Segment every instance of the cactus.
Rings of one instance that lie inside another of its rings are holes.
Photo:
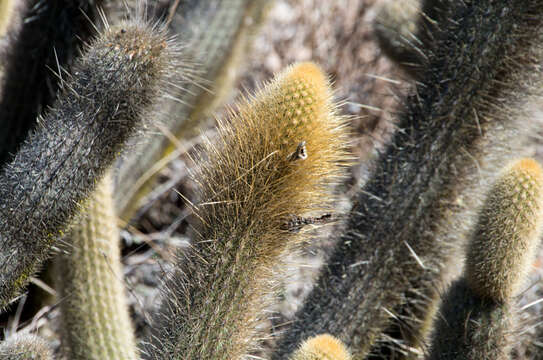
[[[180,139],[188,139],[197,134],[198,124],[207,118],[218,105],[222,103],[229,92],[236,74],[237,69],[250,42],[251,36],[255,29],[262,21],[264,11],[268,2],[264,0],[217,0],[196,2],[184,0],[180,2],[170,25],[170,30],[178,34],[187,44],[184,56],[188,62],[196,64],[195,75],[187,77],[177,86],[178,90],[173,93],[175,98],[164,112],[163,126]],[[167,137],[153,136],[142,142],[131,151],[136,155],[121,159],[119,172],[116,179],[116,203],[119,216],[128,222],[137,209],[140,202],[149,191],[159,169],[152,169],[156,162],[172,151],[173,146]]]
[[[123,278],[120,259],[119,237],[112,195],[112,176],[108,173],[98,184],[81,218],[70,231],[64,240],[70,247],[58,258],[58,283],[57,288],[62,301],[60,305],[62,318],[62,338],[68,359],[105,359],[134,360],[138,358],[136,343],[124,295]]]
[[[433,360],[471,359],[490,360],[506,360],[511,358],[510,350],[513,324],[512,311],[510,302],[503,303],[477,296],[473,288],[469,285],[464,277],[453,284],[444,298],[443,302],[435,329],[435,335],[428,359]]]
[[[429,359],[434,360],[460,359],[503,360],[509,359],[514,325],[513,313],[514,305],[512,299],[520,293],[523,278],[529,265],[533,262],[543,223],[543,171],[537,163],[530,159],[523,159],[506,168],[501,176],[491,189],[479,215],[479,219],[468,248],[465,275],[452,286],[444,300],[434,335],[434,341]]]
[[[543,219],[540,215],[543,209],[543,173],[539,165],[532,159],[523,159],[512,164],[503,174],[487,196],[485,205],[479,215],[479,220],[468,250],[466,265],[466,276],[468,284],[476,293],[479,297],[491,299],[497,302],[505,302],[518,294],[524,278],[533,262]]]
[[[0,102],[0,124],[3,129],[0,133],[0,167],[10,162],[30,131],[38,127],[36,120],[42,111],[52,105],[60,85],[58,73],[61,67],[65,69],[71,66],[74,58],[80,49],[96,32],[92,26],[96,16],[96,7],[101,1],[79,0],[55,0],[40,2],[31,5],[30,2],[1,0],[0,6],[9,6],[13,1],[27,20],[21,30],[10,39],[11,45],[3,56],[6,62],[3,66],[4,76],[1,87],[2,100]]]
[[[47,343],[42,339],[37,336],[29,334],[17,334],[0,343],[0,359],[5,360],[53,360],[53,354]]]
[[[322,335],[319,335],[305,341],[299,349],[295,352],[291,358],[291,360],[350,360],[351,358],[349,352],[341,341],[331,335],[326,334]]]
[[[381,333],[391,326],[400,326],[407,335],[404,342],[416,346],[427,330],[420,316],[434,308],[438,295],[436,290],[464,234],[462,230],[470,223],[471,215],[465,211],[476,206],[481,177],[489,176],[526,137],[526,124],[520,124],[527,116],[523,110],[540,91],[541,32],[543,23],[542,5],[538,0],[516,0],[497,3],[491,0],[456,4],[451,11],[452,19],[442,25],[443,38],[439,38],[429,64],[400,118],[399,128],[387,150],[380,157],[373,175],[360,193],[347,225],[347,229],[316,284],[290,328],[284,332],[274,359],[285,358],[302,340],[320,333],[329,333],[345,342],[357,359],[369,354]]]
[[[175,359],[241,359],[257,346],[257,327],[275,287],[272,268],[281,258],[283,251],[293,248],[307,237],[304,224],[321,222],[329,217],[334,197],[330,187],[342,174],[341,165],[346,159],[346,133],[343,118],[336,115],[331,99],[332,95],[326,78],[318,67],[310,63],[302,63],[286,70],[251,99],[240,103],[237,116],[226,122],[220,122],[216,141],[205,146],[208,159],[199,169],[197,181],[201,184],[201,203],[196,210],[201,223],[197,226],[198,238],[194,241],[190,253],[180,254],[176,271],[166,283],[160,314],[154,326],[156,331],[152,346],[147,347],[148,358]]]
[[[47,254],[50,247],[65,230],[71,220],[80,209],[80,205],[117,154],[126,140],[141,123],[146,111],[157,101],[164,80],[173,73],[171,61],[175,48],[167,43],[163,34],[154,32],[141,22],[131,22],[107,30],[89,46],[85,53],[74,66],[73,75],[65,82],[55,105],[44,118],[39,119],[40,125],[19,149],[12,163],[4,167],[0,175],[0,267],[4,270],[0,274],[0,308],[4,307],[26,283],[28,277]]]

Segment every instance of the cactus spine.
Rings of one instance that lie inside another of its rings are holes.
[[[53,360],[53,353],[45,341],[37,336],[29,334],[17,334],[0,343],[0,359],[5,360]]]
[[[156,327],[155,342],[147,350],[149,359],[241,359],[257,346],[257,326],[276,286],[272,276],[272,269],[281,259],[281,254],[304,240],[307,232],[302,229],[305,223],[319,223],[323,212],[329,213],[334,199],[330,188],[342,174],[342,163],[346,158],[346,134],[343,118],[336,115],[328,82],[319,68],[311,63],[303,63],[287,69],[253,98],[240,103],[238,113],[229,121],[219,123],[217,143],[208,143],[205,150],[208,160],[200,167],[198,181],[201,185],[202,204],[198,207],[198,218],[202,220],[197,227],[198,238],[192,245],[191,251],[180,256],[176,271],[166,283],[164,299]]]
[[[138,359],[136,344],[124,294],[123,277],[120,259],[119,236],[112,197],[112,177],[109,173],[100,181],[79,221],[72,227],[65,240],[69,245],[67,251],[59,256],[58,267],[58,287],[61,300],[62,330],[62,338],[68,359],[94,359],[125,360]]]
[[[198,2],[182,0],[170,26],[171,30],[187,43],[185,57],[189,61],[197,65],[196,74],[183,80],[174,94],[176,100],[169,104],[162,124],[173,134],[182,139],[187,139],[195,135],[200,122],[206,119],[217,106],[223,102],[231,87],[238,68],[250,43],[251,35],[262,20],[264,11],[268,2],[264,0],[215,0]],[[116,203],[119,216],[128,222],[137,209],[140,202],[149,191],[155,177],[147,173],[152,166],[171,151],[173,146],[167,138],[162,136],[154,136],[145,140],[132,151],[137,155],[121,160],[120,169],[116,181]]]
[[[302,345],[293,355],[290,360],[350,360],[351,358],[350,353],[342,342],[336,338],[327,334],[319,335],[305,341]]]
[[[401,319],[393,324],[407,324],[406,332],[417,339],[421,329],[419,314],[432,307],[438,285],[451,256],[464,235],[464,227],[472,221],[465,209],[478,205],[477,198],[482,178],[509,157],[512,148],[516,148],[526,137],[526,108],[542,91],[539,67],[542,57],[541,41],[543,9],[539,0],[510,0],[499,2],[482,0],[471,2],[458,2],[450,11],[452,19],[442,24],[443,37],[439,37],[428,66],[400,118],[399,129],[385,152],[381,155],[374,174],[361,191],[350,217],[346,234],[342,237],[329,262],[290,328],[284,332],[274,359],[283,359],[305,339],[320,333],[329,333],[344,341],[358,359],[368,355],[378,336],[391,324],[391,314]],[[415,308],[414,317],[402,317],[402,310]]]
[[[58,237],[62,235],[74,216],[80,209],[80,204],[87,196],[121,149],[123,144],[141,123],[146,114],[159,98],[161,85],[173,73],[171,60],[175,49],[162,35],[136,20],[107,30],[92,42],[74,66],[72,74],[64,84],[56,103],[44,118],[39,120],[40,126],[27,139],[17,153],[12,163],[4,167],[0,175],[0,265],[3,270],[0,274],[0,308],[4,307],[14,295],[19,292],[37,266],[47,255],[49,248]]]
[[[516,162],[506,169],[487,195],[485,203],[479,215],[479,219],[468,248],[467,261],[464,278],[456,282],[445,297],[434,336],[434,342],[429,358],[433,360],[463,359],[500,360],[509,359],[513,321],[513,308],[512,299],[519,294],[527,268],[533,262],[543,223],[543,171],[537,163],[530,159],[524,159]]]

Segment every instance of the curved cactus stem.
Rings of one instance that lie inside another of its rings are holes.
[[[151,28],[139,21],[133,21],[107,30],[94,40],[74,66],[73,73],[66,81],[53,108],[39,121],[40,125],[20,148],[12,162],[3,168],[0,174],[0,268],[0,308],[4,307],[25,285],[28,278],[47,255],[50,247],[64,232],[104,172],[121,150],[128,137],[133,134],[159,100],[165,81],[175,73],[173,61],[176,46],[167,42],[164,34]]]

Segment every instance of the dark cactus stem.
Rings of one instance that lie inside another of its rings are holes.
[[[482,179],[491,178],[511,154],[528,136],[526,131],[529,105],[540,96],[543,87],[540,66],[542,57],[543,0],[482,0],[453,2],[449,11],[451,18],[441,24],[443,36],[438,37],[427,67],[412,95],[407,98],[406,108],[401,115],[398,130],[387,149],[379,158],[373,175],[360,192],[349,221],[347,232],[340,240],[326,267],[290,327],[282,335],[274,359],[285,359],[304,340],[317,334],[328,333],[341,339],[353,352],[356,358],[363,358],[369,354],[382,333],[390,326],[398,326],[405,330],[407,346],[415,346],[426,323],[419,317],[434,308],[437,291],[455,248],[463,242],[473,218],[467,211],[480,204]]]
[[[42,118],[38,119],[39,126],[33,131],[20,148],[12,162],[4,167],[0,175],[0,278],[0,308],[4,307],[23,287],[40,262],[46,257],[50,247],[64,232],[105,171],[122,149],[124,143],[141,125],[158,100],[167,79],[175,73],[175,65],[171,63],[175,47],[167,42],[164,34],[138,21],[133,21],[107,30],[89,45],[85,52],[74,65],[72,75],[67,76],[53,108]]]
[[[13,160],[14,155],[30,131],[37,126],[36,119],[47,107],[52,105],[60,85],[58,76],[59,68],[69,69],[84,44],[95,35],[94,24],[99,0],[53,0],[49,1],[28,1],[21,30],[10,43],[5,59],[4,77],[1,85],[0,118],[0,167]]]

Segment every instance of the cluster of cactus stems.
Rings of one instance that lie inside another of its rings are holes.
[[[186,43],[183,54],[184,61],[194,65],[192,71],[185,71],[181,80],[169,94],[176,100],[168,103],[161,115],[162,121],[157,122],[179,139],[189,139],[197,134],[199,123],[206,119],[226,97],[232,86],[238,66],[249,44],[252,35],[261,22],[267,6],[267,0],[190,1],[181,1],[169,24],[169,28]],[[115,187],[115,200],[118,213],[121,218],[127,221],[133,216],[140,202],[149,192],[153,183],[154,177],[161,167],[154,164],[173,150],[174,146],[166,136],[154,137],[147,133],[145,139],[137,139],[137,145],[131,150],[137,155],[120,159],[119,170],[116,176]]]
[[[171,1],[163,10],[140,2],[128,19],[112,25],[97,20],[100,5],[111,9],[111,1],[56,1],[35,5],[6,1],[0,2],[0,33],[8,34],[12,43],[3,53],[0,122],[10,135],[0,146],[0,309],[5,309],[17,296],[60,238],[64,245],[56,262],[61,307],[62,351],[68,359],[247,359],[260,347],[268,308],[276,298],[284,253],[297,250],[311,239],[312,230],[339,217],[334,213],[335,185],[341,182],[349,163],[347,119],[338,113],[329,81],[317,65],[308,62],[289,67],[253,95],[241,101],[225,120],[218,120],[217,135],[203,144],[194,178],[200,187],[191,248],[179,252],[172,271],[162,285],[162,303],[152,322],[150,338],[136,340],[123,294],[117,216],[129,220],[152,184],[153,165],[173,149],[166,139],[144,134],[154,118],[180,139],[191,137],[195,127],[227,96],[234,72],[256,26],[262,22],[268,1],[256,0]],[[375,161],[373,174],[360,190],[344,225],[345,229],[305,303],[278,338],[271,359],[310,360],[391,359],[416,358],[404,349],[421,349],[427,359],[509,359],[515,331],[515,297],[523,290],[523,278],[534,258],[543,222],[543,173],[539,165],[531,159],[514,160],[529,139],[529,107],[539,99],[543,88],[540,66],[543,56],[543,0],[503,0],[455,1],[427,0],[420,4],[413,1],[406,15],[396,3],[383,6],[376,22],[376,34],[384,49],[418,81],[399,115],[398,130],[384,152]],[[0,359],[53,359],[43,339],[21,333],[0,343]],[[468,248],[464,273],[442,294],[451,275],[445,271],[464,246]],[[40,39],[38,28],[56,18],[65,20],[65,28],[47,29],[63,53],[51,56],[52,44]],[[33,81],[42,84],[29,107],[23,111],[16,100],[35,88]],[[35,45],[39,57],[24,57],[25,41]],[[164,25],[149,26],[140,14],[163,19]],[[168,38],[168,33],[178,33],[184,49]],[[10,24],[9,19],[25,13],[27,20]],[[44,75],[55,58],[57,73]],[[116,160],[128,143],[133,152]],[[91,37],[93,24],[102,29]],[[79,56],[74,56],[81,43],[85,44]]]

